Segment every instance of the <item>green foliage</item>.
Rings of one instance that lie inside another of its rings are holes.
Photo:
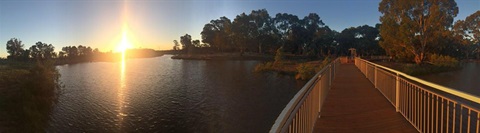
[[[274,70],[274,66],[272,65],[275,64],[271,62],[268,62],[264,63],[260,63],[255,66],[255,70],[253,71],[258,72],[272,71]]]
[[[9,54],[9,58],[16,59],[17,59],[22,56],[22,55],[24,51],[22,41],[16,38],[13,38],[8,41],[7,42],[6,47],[7,51],[10,55]]]
[[[22,68],[11,67],[15,65],[7,65],[6,67],[0,68],[0,114],[7,114],[2,116],[0,123],[7,123],[10,125],[0,125],[0,127],[9,127],[13,128],[12,131],[28,132],[42,132],[48,122],[49,116],[53,106],[57,99],[60,92],[60,86],[59,79],[60,75],[56,69],[52,60],[45,60],[43,61],[34,63]]]
[[[458,60],[455,59],[455,58],[448,56],[433,54],[432,54],[429,59],[431,64],[435,65],[433,66],[448,67],[457,67],[459,64]]]
[[[350,54],[348,49],[353,48],[355,48],[359,54],[364,55],[383,55],[385,52],[380,46],[378,43],[379,39],[379,27],[373,27],[366,25],[362,25],[364,26],[353,27],[344,29],[337,37],[337,40],[340,45],[338,47],[340,53],[338,53],[342,55],[346,55]]]
[[[326,66],[331,62],[331,59],[329,58],[324,58],[324,60],[318,65],[313,65],[309,63],[302,63],[300,64],[296,67],[297,73],[295,77],[296,79],[301,80],[307,80],[311,79],[314,75]]]
[[[249,14],[243,13],[236,16],[232,21],[225,17],[211,21],[203,27],[202,36],[202,42],[215,49],[221,52],[228,50],[242,53],[247,52],[253,52],[275,54],[275,51],[280,47],[284,46],[284,51],[287,52],[298,55],[306,55],[308,51],[313,51],[313,55],[324,54],[333,51],[336,44],[334,42],[335,32],[325,25],[318,14],[314,13],[311,13],[302,19],[295,15],[283,13],[278,13],[275,17],[271,17],[266,9],[262,9],[258,10],[254,10]]]
[[[308,80],[314,76],[316,72],[314,66],[308,63],[303,63],[299,64],[296,68],[297,72],[297,75],[295,77],[296,79],[301,80]]]
[[[384,48],[387,54],[393,56],[403,58],[407,58],[418,64],[423,62],[427,54],[438,52],[438,50],[434,48],[439,45],[444,45],[446,37],[450,31],[449,28],[452,27],[453,18],[458,14],[458,8],[456,2],[453,0],[427,0],[419,1],[397,0],[382,0],[379,5],[379,11],[383,14],[380,19],[382,24],[380,27],[380,34],[382,38],[380,41],[380,46]]]
[[[275,56],[274,60],[275,58],[275,64],[282,62],[285,58],[285,54],[283,50],[283,47],[279,47],[281,48],[277,49]]]

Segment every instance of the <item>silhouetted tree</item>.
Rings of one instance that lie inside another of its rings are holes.
[[[185,35],[180,37],[180,42],[182,45],[182,51],[183,49],[186,53],[190,53],[193,46],[192,43],[191,39],[192,40],[191,36],[188,34]]]
[[[13,39],[8,40],[6,44],[6,47],[7,51],[10,55],[7,57],[13,59],[18,59],[24,54],[22,54],[24,51],[22,41],[16,38],[11,38]]]
[[[193,40],[192,43],[193,46],[198,48],[202,47],[199,40]]]
[[[174,45],[173,48],[174,51],[180,50],[180,47],[179,49],[180,45],[177,40],[173,40]]]
[[[37,59],[51,59],[56,57],[56,53],[54,51],[54,46],[52,44],[48,44],[40,42],[37,42],[36,44],[30,47],[30,54],[32,58]]]

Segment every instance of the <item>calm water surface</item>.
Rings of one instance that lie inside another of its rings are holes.
[[[459,70],[455,71],[441,73],[422,76],[419,76],[419,78],[448,87],[452,88],[465,92],[478,96],[480,96],[480,62],[467,62],[462,64],[463,68]]]
[[[58,132],[70,131],[81,132],[130,132],[135,131],[140,132],[144,131],[169,132],[267,132],[273,124],[276,118],[295,93],[305,84],[287,76],[281,76],[271,73],[252,73],[254,67],[259,61],[212,61],[190,60],[172,60],[169,55],[160,57],[144,59],[133,59],[115,63],[108,62],[88,63],[58,66],[59,71],[62,75],[61,80],[65,87],[58,104],[54,107],[47,131]]]

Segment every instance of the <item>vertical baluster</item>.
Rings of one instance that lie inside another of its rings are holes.
[[[459,118],[460,122],[459,127],[459,132],[461,133],[462,131],[463,124],[462,126],[463,122],[463,107],[462,106],[464,105],[460,105],[460,114],[459,112],[460,116],[460,120]]]
[[[435,118],[436,116],[435,121],[435,132],[438,133],[438,127],[439,129],[438,123],[439,119],[438,115],[439,117],[438,109],[439,111],[439,104],[440,106],[439,101],[439,96],[436,96],[436,100],[435,98],[436,102],[436,114]]]
[[[425,122],[426,125],[425,126],[427,133],[431,132],[430,129],[430,127],[429,127],[431,123],[427,120],[430,120],[430,112],[429,108],[430,110],[430,104],[431,106],[430,101],[430,96],[429,92],[425,93],[428,94],[424,97],[426,97],[426,100],[425,100],[427,104],[425,111],[425,119],[426,117]]]
[[[420,111],[419,113],[420,117],[419,124],[420,122],[421,131],[424,132],[425,132],[424,129],[424,123],[425,125],[424,118],[424,109],[425,105],[424,102],[424,98],[425,98],[423,94],[424,93],[423,90],[415,86],[417,88],[420,90],[420,108],[419,106]]]
[[[446,109],[447,107],[446,116],[447,114],[446,119],[447,117],[446,124],[446,132],[448,132],[449,128],[449,124],[450,126],[449,121],[450,117],[449,119],[450,109],[450,101],[448,100],[446,100],[447,104]]]
[[[471,119],[470,121],[471,113],[470,115],[471,111],[470,108],[467,108],[468,110],[467,114],[468,112],[467,116],[468,118],[467,123],[468,121],[467,126],[467,132],[470,132],[470,127]]]
[[[444,116],[443,118],[444,106],[444,100],[442,96],[441,98],[441,114],[440,118],[441,116],[440,120],[441,119],[440,123],[441,121],[440,126],[441,127],[440,130],[441,130],[440,133],[444,133],[443,132],[444,118],[443,120]]]
[[[415,99],[414,97],[414,102],[415,106],[414,106],[415,108],[413,113],[414,115],[414,121],[416,122],[414,122],[417,128],[419,128],[418,121],[418,91],[416,89],[412,88],[410,88],[414,91]],[[410,87],[411,87],[410,83],[409,86]]]
[[[480,112],[477,112],[477,133],[480,133]]]
[[[432,105],[431,109],[432,107],[431,114],[431,132],[434,132],[435,128],[435,124],[433,123],[435,123],[434,119],[434,115],[436,115],[435,111],[439,110],[438,109],[438,105],[436,104],[435,103],[434,95],[435,94],[431,93],[431,97],[432,95],[431,100]],[[438,119],[435,120],[438,121]]]
[[[456,112],[456,104],[458,104],[454,102],[452,103],[453,105],[453,115],[452,113],[453,118],[453,122],[452,126],[453,128],[452,127],[452,132],[455,132],[455,124],[456,118],[455,120]]]

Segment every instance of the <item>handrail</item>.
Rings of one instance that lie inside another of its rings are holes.
[[[480,104],[480,97],[464,92],[456,90],[440,85],[430,82],[414,77],[404,73],[387,67],[373,63],[372,62],[356,57],[360,60],[375,66],[389,71],[402,76],[408,79],[436,89],[453,95],[458,96],[467,100],[469,100],[475,103]]]
[[[287,132],[291,128],[292,128],[292,123],[299,124],[293,119],[298,119],[302,118],[302,127],[294,127],[289,131],[300,131],[304,132],[313,131],[314,124],[307,121],[314,121],[310,116],[318,115],[320,109],[318,109],[318,112],[314,111],[321,107],[321,100],[325,99],[320,97],[322,96],[314,97],[321,94],[318,94],[312,97],[311,92],[322,91],[315,89],[315,85],[321,84],[323,75],[327,75],[329,79],[328,88],[330,88],[331,82],[331,78],[333,78],[335,74],[335,70],[340,60],[340,57],[331,62],[323,68],[317,73],[315,75],[312,79],[310,79],[285,107],[277,118],[274,124],[270,130],[271,133]],[[315,105],[312,107],[304,107],[305,103],[311,105]],[[311,127],[304,126],[306,125],[311,126]],[[299,112],[300,109],[303,112]]]
[[[390,101],[398,112],[420,132],[473,132],[480,133],[480,112],[479,108],[463,103],[446,95],[451,95],[473,102],[472,104],[480,104],[480,98],[476,96],[422,80],[417,78],[392,69],[358,58],[355,58],[355,64],[357,67],[375,87],[384,95],[386,99]]]

